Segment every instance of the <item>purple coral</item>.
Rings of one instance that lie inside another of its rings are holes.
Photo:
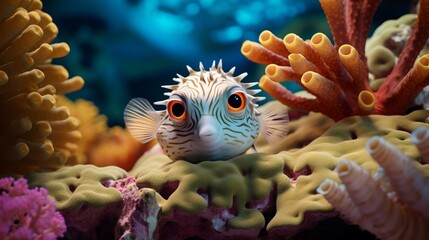
[[[0,239],[44,239],[42,240],[55,239],[62,236],[66,229],[64,219],[60,213],[56,211],[55,202],[49,198],[47,190],[43,188],[28,189],[27,180],[23,178],[15,179],[9,177],[0,179]]]

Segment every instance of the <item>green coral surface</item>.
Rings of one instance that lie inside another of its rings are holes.
[[[93,165],[76,165],[69,167],[65,167],[53,172],[35,172],[27,176],[31,187],[38,186],[42,186],[48,189],[49,195],[55,199],[57,204],[57,209],[62,210],[74,210],[78,209],[85,204],[96,207],[103,206],[110,203],[121,201],[121,193],[116,189],[111,187],[107,187],[102,184],[103,181],[116,180],[127,176],[127,172],[120,168],[112,166],[106,167],[97,167]]]
[[[394,144],[402,151],[413,159],[418,159],[418,152],[410,139],[410,132],[420,126],[424,124],[424,119],[429,115],[429,111],[417,111],[405,116],[383,116],[379,115],[350,117],[336,123],[321,136],[303,148],[286,151],[271,155],[258,153],[245,155],[226,161],[203,162],[194,164],[183,161],[172,161],[167,157],[161,154],[143,156],[129,174],[137,178],[137,183],[153,188],[160,193],[167,184],[178,184],[177,189],[165,198],[158,194],[158,200],[164,214],[169,214],[172,210],[177,208],[188,212],[197,213],[202,211],[209,205],[199,191],[209,192],[209,203],[224,208],[235,208],[237,215],[228,221],[229,226],[235,228],[246,228],[261,227],[266,224],[263,214],[257,210],[247,208],[246,203],[268,197],[271,190],[275,191],[276,199],[276,212],[274,216],[267,224],[267,229],[285,226],[295,226],[302,223],[305,213],[313,211],[320,212],[332,210],[332,206],[320,195],[316,193],[316,189],[324,179],[329,178],[339,181],[337,174],[333,171],[340,157],[352,160],[373,172],[378,166],[365,150],[364,146],[369,138],[376,135],[382,136]],[[429,170],[420,165],[425,172]]]

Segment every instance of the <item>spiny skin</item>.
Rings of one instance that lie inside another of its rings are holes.
[[[157,134],[157,139],[165,154],[173,160],[180,159],[192,162],[204,160],[220,160],[227,159],[241,154],[248,150],[254,143],[261,127],[258,117],[259,113],[255,108],[255,102],[262,99],[253,97],[252,94],[259,91],[245,89],[253,84],[241,84],[241,80],[246,74],[233,77],[234,69],[227,73],[222,70],[221,61],[216,69],[214,64],[207,72],[200,64],[200,71],[195,71],[188,67],[189,76],[176,78],[178,85],[163,87],[174,90],[169,94],[169,99],[159,103],[168,107],[168,102],[176,100],[184,101],[187,117],[181,121],[173,118],[165,110]],[[228,109],[228,98],[235,93],[243,93],[246,105],[243,110],[235,112]]]

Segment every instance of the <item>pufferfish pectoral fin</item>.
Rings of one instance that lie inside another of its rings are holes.
[[[146,143],[154,139],[157,133],[161,120],[161,116],[151,105],[146,99],[142,98],[133,98],[127,105],[124,112],[124,120],[128,130],[135,139],[142,143]]]
[[[288,131],[288,127],[289,117],[287,109],[285,107],[274,104],[269,104],[261,113],[260,118],[262,127],[261,128],[261,132],[264,136],[268,143],[273,144],[277,143],[283,139],[287,135]]]

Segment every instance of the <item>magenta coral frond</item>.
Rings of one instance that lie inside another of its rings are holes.
[[[49,198],[47,190],[43,188],[28,189],[27,180],[23,178],[15,179],[9,177],[0,179],[0,239],[55,239],[62,236],[66,229],[64,219],[60,213],[56,211],[55,202]]]

